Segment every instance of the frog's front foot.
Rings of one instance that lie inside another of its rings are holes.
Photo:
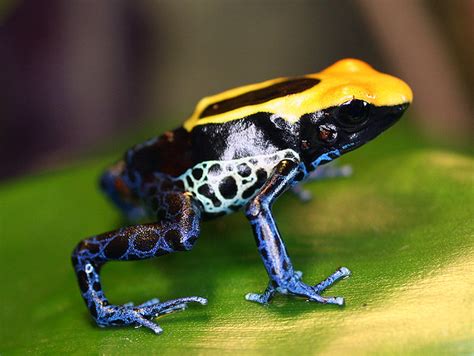
[[[161,334],[163,331],[159,325],[151,321],[151,319],[177,311],[185,310],[188,303],[195,302],[203,305],[207,304],[207,299],[200,297],[187,297],[161,302],[157,298],[134,307],[133,303],[129,303],[122,305],[104,305],[98,308],[96,320],[97,324],[102,327],[110,326],[133,325],[138,327],[143,326],[148,328],[157,334]]]
[[[306,284],[301,281],[302,275],[301,271],[296,271],[293,276],[286,281],[275,282],[271,280],[266,290],[261,294],[249,293],[245,296],[246,300],[260,303],[261,304],[267,304],[273,297],[277,293],[294,295],[306,297],[309,301],[313,301],[325,304],[329,304],[344,305],[344,298],[340,297],[325,297],[321,296],[321,293],[337,281],[348,277],[351,273],[349,269],[345,267],[341,267],[335,272],[319,284],[312,286]]]

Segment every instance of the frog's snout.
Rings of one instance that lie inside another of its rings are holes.
[[[402,116],[409,106],[411,104],[408,102],[401,104],[392,106],[376,108],[379,112],[376,116],[381,118],[377,124],[377,128],[380,132],[379,133],[383,132],[397,122]]]

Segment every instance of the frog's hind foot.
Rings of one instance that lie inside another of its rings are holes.
[[[163,332],[162,327],[150,320],[157,317],[186,309],[188,303],[198,303],[203,305],[207,305],[207,299],[195,296],[193,297],[188,297],[171,300],[165,302],[161,302],[156,298],[136,306],[132,303],[128,303],[123,305],[106,305],[101,307],[97,312],[96,322],[100,327],[112,326],[135,325],[137,328],[143,326],[149,328],[156,334],[160,334]]]
[[[335,272],[323,281],[314,286],[309,286],[302,282],[302,272],[296,271],[291,279],[285,283],[278,283],[271,281],[270,282],[267,288],[262,294],[252,293],[248,293],[245,297],[246,300],[256,302],[262,304],[268,304],[276,293],[294,295],[307,297],[309,301],[313,301],[325,304],[333,304],[342,306],[344,303],[344,298],[340,297],[324,297],[320,295],[324,290],[328,288],[336,282],[341,279],[347,278],[351,273],[349,269],[345,267],[341,267]]]

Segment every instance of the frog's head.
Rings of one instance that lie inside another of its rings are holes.
[[[377,71],[364,62],[352,59],[346,59],[336,63],[322,72],[313,75],[320,80],[317,96],[325,99],[320,110],[302,116],[300,120],[301,128],[300,140],[302,157],[307,164],[312,168],[336,158],[343,154],[356,148],[373,139],[394,124],[402,115],[412,100],[412,93],[408,85],[399,79]]]

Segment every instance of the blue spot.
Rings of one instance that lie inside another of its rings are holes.
[[[320,156],[314,161],[313,160],[312,165],[313,169],[317,168],[323,161],[331,161],[341,155],[340,151],[337,148],[336,150],[330,151]],[[333,157],[330,156],[333,155]]]

